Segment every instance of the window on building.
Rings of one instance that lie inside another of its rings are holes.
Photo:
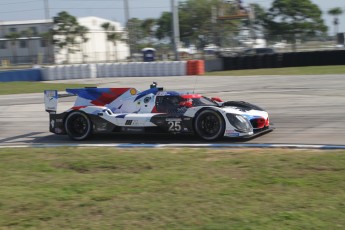
[[[9,31],[12,33],[16,33],[17,32],[17,28],[9,28]]]
[[[47,40],[43,39],[40,40],[41,46],[42,47],[47,47]]]
[[[6,45],[6,41],[0,41],[0,49],[6,49],[7,48]]]
[[[20,40],[19,46],[21,47],[19,48],[27,48],[27,41],[25,40]]]
[[[38,34],[37,28],[35,27],[30,27],[31,32],[32,30],[32,35],[37,36]]]

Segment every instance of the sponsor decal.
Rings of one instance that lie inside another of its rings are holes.
[[[161,91],[156,94],[158,96],[164,96],[169,95],[168,92],[163,92]]]
[[[167,123],[168,122],[173,121],[177,121],[181,122],[183,120],[180,118],[166,118]]]
[[[46,96],[49,98],[49,102],[50,101],[54,99],[57,98],[57,94],[55,90],[46,90],[45,92]]]
[[[137,90],[133,88],[131,89],[130,90],[130,94],[132,95],[136,95],[137,94]]]
[[[233,134],[228,134],[229,137],[239,137],[241,135],[238,133],[231,133]]]
[[[132,125],[133,120],[127,120],[125,124],[126,125],[130,126],[131,125]]]
[[[241,135],[239,133],[234,130],[226,130],[224,135],[230,137],[238,137]]]
[[[150,102],[151,98],[152,97],[146,97],[144,100],[145,105],[146,104]]]
[[[96,131],[106,131],[107,129],[107,123],[99,123],[96,129],[98,130]]]

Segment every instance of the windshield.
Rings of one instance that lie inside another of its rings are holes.
[[[201,97],[199,98],[192,98],[193,106],[217,106],[217,104],[210,99],[205,97]]]

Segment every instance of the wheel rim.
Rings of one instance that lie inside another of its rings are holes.
[[[79,115],[75,115],[69,118],[68,121],[67,126],[69,131],[72,136],[78,138],[82,137],[86,135],[89,129],[89,125],[88,120],[83,116]]]
[[[210,112],[208,113],[206,113],[199,118],[198,121],[197,125],[199,133],[200,136],[204,138],[211,139],[215,139],[219,136],[222,129],[222,125],[223,125],[218,115]]]

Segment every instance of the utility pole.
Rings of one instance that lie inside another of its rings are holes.
[[[50,19],[49,4],[49,0],[44,0],[45,15],[45,19],[48,21]]]
[[[47,60],[50,62],[54,62],[54,52],[53,39],[51,35],[50,34],[51,32],[49,31],[53,28],[51,28],[50,19],[49,4],[49,0],[44,0],[45,17],[46,21],[47,33],[49,34],[47,40],[46,40],[48,44],[47,45],[47,53],[43,55],[47,56]],[[45,53],[44,51],[43,53]]]
[[[130,59],[132,58],[132,52],[131,48],[132,42],[129,38],[130,38],[129,35],[130,31],[129,18],[130,20],[129,5],[128,0],[124,0],[124,11],[125,21],[125,25],[127,29],[128,43],[129,47]]]
[[[173,49],[175,53],[175,60],[178,61],[180,60],[178,49],[179,48],[180,40],[179,22],[178,7],[175,3],[175,0],[171,0],[171,8],[173,20],[172,21],[173,40]]]

